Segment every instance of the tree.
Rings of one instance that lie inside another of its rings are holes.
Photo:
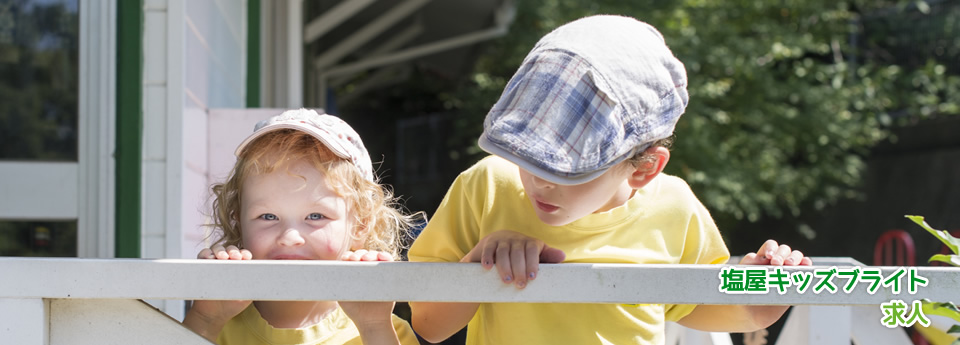
[[[519,1],[517,16],[509,35],[489,45],[478,61],[472,77],[457,90],[439,96],[449,110],[458,112],[455,150],[467,166],[481,154],[475,145],[485,114],[536,40],[557,26],[585,15],[607,13],[632,16],[660,28],[669,46],[687,68],[691,101],[676,130],[677,139],[667,172],[685,178],[721,224],[798,214],[806,210],[820,210],[843,198],[855,197],[868,149],[889,136],[890,126],[896,122],[910,122],[925,117],[960,113],[960,71],[947,63],[958,59],[955,42],[933,43],[934,49],[953,46],[951,54],[934,55],[910,63],[894,58],[880,59],[905,41],[890,41],[883,21],[897,22],[898,16],[931,16],[920,11],[926,3],[882,1],[699,1],[653,1],[641,4],[608,0],[592,1]],[[937,15],[952,38],[960,35],[946,23],[957,22],[957,10]]]

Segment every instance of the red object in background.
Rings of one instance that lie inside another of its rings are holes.
[[[49,246],[51,238],[51,232],[49,228],[43,226],[39,226],[34,228],[33,239],[33,244],[38,247],[45,247]]]
[[[897,229],[885,231],[877,240],[874,250],[874,260],[873,265],[878,266],[915,266],[915,245],[909,233],[903,230]]]

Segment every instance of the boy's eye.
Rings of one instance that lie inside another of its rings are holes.
[[[263,214],[258,217],[259,219],[268,220],[277,220],[278,218],[276,215],[267,213],[269,214]]]
[[[309,220],[321,220],[325,218],[327,218],[326,217],[319,213],[312,213],[307,216],[308,221]]]

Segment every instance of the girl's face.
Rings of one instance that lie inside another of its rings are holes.
[[[633,191],[627,180],[633,170],[619,166],[615,166],[599,177],[586,183],[575,185],[560,185],[546,181],[530,173],[523,169],[519,169],[520,178],[526,194],[531,203],[538,217],[543,223],[554,226],[563,226],[593,213],[604,212],[624,204],[630,197]]]
[[[243,181],[242,187],[240,220],[242,245],[251,252],[254,259],[281,260],[335,260],[347,249],[355,222],[344,199],[328,186],[324,175],[308,162],[300,161],[279,166],[270,173],[252,174]]]

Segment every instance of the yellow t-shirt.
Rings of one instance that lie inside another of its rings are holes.
[[[363,345],[357,328],[341,308],[338,308],[316,325],[303,328],[275,328],[267,323],[261,316],[255,306],[252,304],[225,325],[218,337],[217,344],[224,345],[336,345],[342,344]],[[393,325],[396,331],[398,338],[403,345],[419,345],[419,341],[408,323],[397,316],[393,315]]]
[[[510,229],[543,240],[547,245],[565,251],[567,263],[719,264],[727,261],[729,253],[710,215],[683,180],[662,173],[622,205],[606,212],[592,214],[564,226],[557,227],[544,224],[536,216],[532,205],[524,193],[517,166],[496,156],[489,156],[460,175],[450,188],[438,209],[408,252],[409,261],[456,262],[474,247],[480,239],[497,230]],[[692,310],[692,305],[566,304],[499,303],[486,303],[480,305],[477,313],[468,325],[467,344],[661,344],[664,340],[664,320],[680,320]]]

